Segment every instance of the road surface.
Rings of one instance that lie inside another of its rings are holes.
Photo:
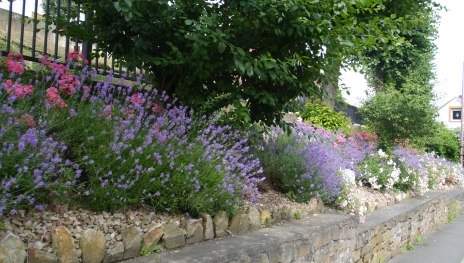
[[[464,214],[455,219],[454,223],[444,225],[441,229],[436,232],[424,237],[421,245],[414,245],[413,250],[408,250],[404,249],[405,252],[396,256],[389,261],[391,263],[464,263]]]

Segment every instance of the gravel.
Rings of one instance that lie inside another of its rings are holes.
[[[134,209],[128,209],[115,212],[95,212],[84,209],[71,209],[66,205],[54,205],[45,211],[39,211],[27,212],[20,209],[16,215],[6,217],[1,219],[0,230],[0,238],[11,232],[17,235],[30,247],[49,252],[52,252],[51,240],[51,230],[60,225],[66,226],[70,231],[74,238],[76,249],[78,249],[78,242],[84,230],[89,228],[101,230],[105,235],[107,249],[114,248],[118,242],[122,240],[121,230],[130,227],[134,227],[138,229],[140,233],[144,234],[155,224],[165,224],[173,222],[180,226],[180,220],[189,218],[190,216],[186,214],[174,214],[158,213],[151,208],[145,207]],[[296,211],[300,211],[302,216],[308,216],[307,212],[314,208],[314,204],[309,203],[297,203],[286,197],[286,195],[271,189],[267,189],[267,191],[261,193],[261,195],[255,203],[245,202],[244,207],[246,209],[251,206],[255,206],[259,211],[268,210],[272,212],[284,208],[290,208]],[[358,187],[355,191],[355,196],[368,208],[368,212],[395,203],[395,193],[382,193],[370,189]]]

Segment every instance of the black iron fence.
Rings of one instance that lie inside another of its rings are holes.
[[[84,9],[79,2],[75,2],[72,0],[5,0],[0,2],[0,50],[4,56],[11,52],[20,52],[26,60],[37,62],[42,56],[47,55],[60,62],[65,63],[67,54],[71,51],[76,51],[82,53],[89,62],[90,66],[98,71],[98,73],[104,75],[112,71],[115,76],[123,76],[129,79],[134,78],[139,74],[143,73],[142,68],[128,68],[123,61],[114,58],[110,52],[104,50],[100,50],[97,44],[82,41],[70,35],[68,31],[61,27],[59,22],[64,20],[68,22],[73,21],[80,25],[93,14],[89,11]]]

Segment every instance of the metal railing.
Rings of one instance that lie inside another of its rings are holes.
[[[112,71],[115,76],[119,77],[123,76],[128,79],[135,79],[138,74],[143,74],[142,68],[134,68],[130,69],[125,66],[125,62],[114,58],[110,51],[100,50],[97,44],[82,41],[70,35],[66,29],[60,27],[59,19],[65,19],[67,22],[74,21],[80,24],[90,18],[92,12],[84,10],[79,2],[75,2],[71,0],[6,0],[0,7],[0,52],[5,55],[11,52],[20,52],[26,60],[37,62],[42,56],[47,55],[51,58],[60,62],[65,63],[67,54],[71,51],[81,52],[89,62],[89,66],[97,70],[99,74],[105,75]],[[31,11],[30,15],[26,15],[26,10]],[[42,10],[41,15],[39,10]]]

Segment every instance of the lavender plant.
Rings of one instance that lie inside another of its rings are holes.
[[[351,187],[344,175],[350,170],[354,175],[358,163],[375,148],[375,143],[354,136],[348,137],[320,128],[316,129],[308,124],[298,122],[290,135],[284,133],[278,128],[274,127],[265,139],[264,146],[261,150],[260,157],[264,168],[265,174],[286,192],[298,201],[306,201],[313,196],[319,196],[329,203],[341,201],[347,193],[346,186]]]
[[[398,188],[404,191],[411,190],[417,193],[424,193],[430,190],[447,188],[451,186],[456,186],[463,187],[464,170],[458,164],[450,162],[442,158],[436,156],[432,153],[422,153],[416,150],[397,146],[393,152],[401,169],[401,179]]]
[[[96,73],[89,70],[75,53],[70,58],[67,66],[50,62],[45,57],[42,61],[43,67],[37,71],[36,80],[25,89],[19,74],[11,74],[2,84],[0,91],[0,100],[4,114],[0,118],[0,135],[2,146],[0,150],[0,181],[3,187],[0,194],[2,211],[13,212],[22,204],[29,207],[36,205],[40,209],[55,197],[65,197],[96,210],[113,210],[124,206],[149,205],[159,210],[177,212],[184,211],[192,213],[205,212],[212,213],[221,209],[232,211],[242,199],[254,201],[258,193],[257,183],[264,180],[258,159],[250,154],[246,139],[230,127],[219,125],[215,118],[193,118],[193,112],[177,104],[175,98],[170,98],[165,94],[143,88],[139,81],[128,87],[114,85],[111,77],[92,86],[89,80]],[[44,184],[35,184],[39,175]],[[82,68],[78,71],[72,70],[77,64]]]

